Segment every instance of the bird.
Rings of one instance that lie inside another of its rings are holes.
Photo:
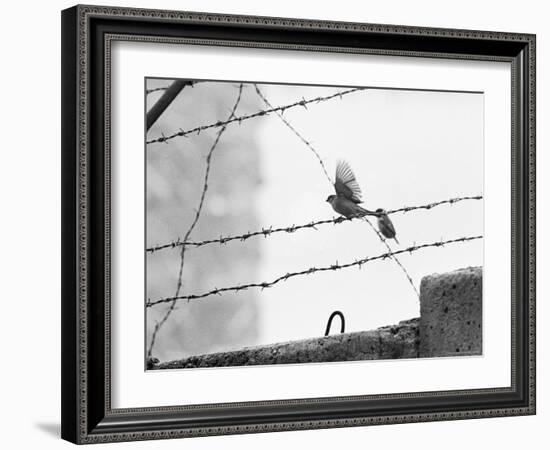
[[[376,210],[378,217],[378,227],[381,234],[386,238],[390,239],[394,239],[399,246],[399,242],[396,237],[396,233],[395,228],[387,213],[384,209],[380,208]]]
[[[352,170],[349,164],[343,160],[339,160],[337,163],[334,187],[337,195],[329,195],[326,200],[332,207],[335,212],[347,218],[351,218],[362,217],[373,213],[361,207],[358,203],[362,203],[362,196],[360,187]]]

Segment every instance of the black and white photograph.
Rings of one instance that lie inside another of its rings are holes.
[[[144,79],[145,169],[145,332],[144,359],[147,370],[182,369],[450,357],[478,357],[483,355],[484,171],[484,92],[428,90],[366,86],[332,86],[277,84],[257,81],[149,78]]]

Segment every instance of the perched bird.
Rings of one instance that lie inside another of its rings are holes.
[[[327,197],[326,201],[330,203],[335,212],[347,218],[362,217],[373,213],[361,207],[357,204],[362,203],[361,190],[352,170],[347,162],[341,160],[337,163],[334,187],[337,195],[331,195]]]
[[[386,211],[380,208],[375,211],[378,215],[378,226],[379,230],[383,236],[389,239],[395,239],[396,243],[399,244],[399,242],[396,237],[396,232],[394,226],[392,222],[388,216]]]

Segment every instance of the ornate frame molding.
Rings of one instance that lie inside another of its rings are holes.
[[[72,380],[63,391],[63,437],[76,443],[90,443],[322,428],[535,414],[535,50],[535,35],[523,34],[294,19],[91,6],[77,6],[63,12],[65,49],[63,53],[64,101],[63,158],[67,161],[63,171],[64,197],[64,223],[69,232],[64,235],[63,270],[63,377]],[[117,40],[233,46],[462,59],[505,61],[512,63],[512,138],[513,178],[512,195],[518,197],[512,208],[513,334],[515,343],[519,332],[526,338],[522,348],[512,345],[512,384],[511,388],[299,400],[171,407],[112,410],[110,399],[110,170],[110,85],[111,43]],[[154,22],[172,26],[184,25],[237,26],[246,29],[251,35],[260,29],[272,32],[330,31],[345,37],[347,32],[376,37],[380,43],[386,38],[428,38],[429,43],[455,39],[459,42],[471,41],[471,48],[479,48],[480,42],[495,42],[511,54],[487,54],[463,51],[447,53],[436,49],[406,49],[289,43],[212,38],[152,36],[144,33],[130,34],[107,31],[100,35],[103,51],[102,63],[104,69],[103,180],[93,179],[95,169],[90,165],[93,121],[90,92],[94,93],[92,79],[96,74],[93,24],[98,18],[123,23],[133,19],[145,25]],[[528,397],[501,407],[481,407],[469,409],[438,410],[401,414],[365,414],[352,417],[329,417],[303,420],[299,418],[261,423],[175,426],[162,425],[162,417],[187,411],[246,406],[279,407],[359,400],[368,401],[398,399],[405,401],[427,397],[470,396],[515,393],[523,382]],[[103,220],[104,308],[103,322],[104,363],[103,408],[92,406],[89,395],[98,391],[90,378],[90,348],[98,343],[89,339],[98,323],[91,320],[92,268],[98,259],[90,256],[93,249],[89,233],[97,228],[97,220]],[[104,217],[97,217],[97,211],[90,207],[96,183],[102,183]],[[524,321],[517,330],[516,307],[524,309]],[[515,300],[515,294],[521,289],[529,295]],[[518,235],[525,236],[526,246],[516,240]],[[516,262],[523,254],[525,259],[518,269]],[[518,183],[518,177],[523,177],[525,187]],[[517,364],[521,365],[522,373],[516,373]],[[524,253],[517,256],[516,247]]]

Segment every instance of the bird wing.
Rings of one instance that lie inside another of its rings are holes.
[[[346,161],[341,160],[337,162],[336,172],[335,185],[335,190],[338,195],[346,198],[356,203],[362,203],[362,196],[360,187],[350,166]]]

